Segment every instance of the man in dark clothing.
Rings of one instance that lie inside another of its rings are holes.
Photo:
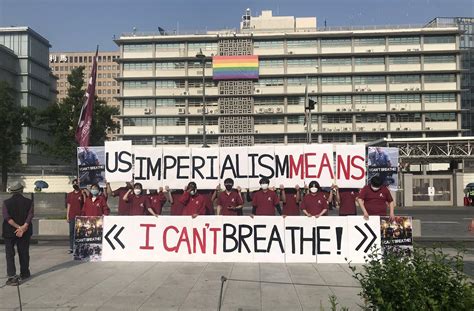
[[[4,220],[2,236],[4,237],[8,279],[5,285],[18,285],[20,281],[30,277],[29,262],[29,248],[30,238],[32,234],[32,229],[31,222],[34,215],[34,209],[32,200],[25,198],[22,194],[24,186],[20,183],[16,183],[8,189],[12,193],[12,197],[3,202],[2,211]],[[20,278],[16,277],[15,254],[14,246],[17,246],[20,264]]]

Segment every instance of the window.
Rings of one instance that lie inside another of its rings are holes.
[[[352,63],[351,58],[322,58],[321,61],[321,65],[335,66],[346,65],[351,65]]]
[[[156,63],[156,69],[159,70],[171,70],[180,69],[184,69],[185,65],[185,63],[183,62],[160,62]]]
[[[426,113],[425,116],[425,121],[430,122],[451,121],[456,121],[456,114],[454,113]]]
[[[354,79],[354,84],[385,84],[385,76],[355,76]]]
[[[152,63],[125,63],[124,66],[124,70],[140,70],[138,71],[147,70],[151,70],[152,68]]]
[[[338,85],[345,84],[343,85],[351,84],[351,77],[349,76],[343,76],[341,77],[322,77],[321,79],[321,83],[324,85]]]
[[[288,135],[288,136],[287,140],[289,144],[292,143],[305,143],[307,142],[307,138],[306,135],[291,134],[293,135]]]
[[[256,135],[254,139],[255,144],[274,144],[283,143],[284,141],[284,136],[282,135],[278,135],[273,134],[269,135]]]
[[[317,40],[288,40],[287,43],[287,45],[289,49],[291,48],[308,47],[312,47],[316,48],[317,46]]]
[[[385,114],[356,114],[356,122],[359,123],[373,123],[386,122],[387,120],[387,115]]]
[[[328,47],[345,46],[350,46],[351,44],[351,39],[322,39],[321,42],[321,46],[324,47]]]
[[[420,44],[420,37],[418,36],[414,36],[412,37],[391,37],[387,40],[389,40],[389,45],[405,45]]]
[[[188,123],[190,125],[201,125],[203,124],[202,119],[201,117],[197,118],[189,118]],[[211,118],[207,117],[206,120],[206,125],[218,125],[218,119],[216,118]]]
[[[297,78],[288,78],[287,81],[288,85],[306,85],[306,81],[308,82],[309,85],[317,85],[317,77],[308,77],[307,81],[306,79],[306,77],[301,77]]]
[[[282,49],[283,47],[283,41],[254,41],[254,48],[260,48],[271,49],[278,48]]]
[[[288,67],[315,67],[318,65],[316,59],[288,59],[287,62]]]
[[[389,57],[389,64],[420,64],[420,57],[416,56],[414,57],[408,56],[410,57],[398,57],[393,56]]]
[[[152,81],[124,81],[124,88],[151,88],[154,86],[154,82]],[[160,82],[159,80],[158,82]]]
[[[385,61],[383,57],[368,57],[366,58],[355,58],[355,65],[381,65],[385,64]]]
[[[283,99],[284,98],[278,97],[266,97],[260,98],[256,97],[254,100],[254,105],[267,105],[271,106],[282,105],[284,104]]]
[[[185,125],[185,118],[156,118],[156,123],[157,127],[160,126],[176,126]]]
[[[152,126],[153,124],[153,119],[151,118],[124,118],[123,121],[123,125],[126,126]]]
[[[451,93],[440,93],[436,94],[424,94],[425,102],[454,102],[456,101],[456,97],[455,94]]]
[[[132,141],[132,144],[135,145],[152,145],[153,142],[152,137],[146,136],[143,137],[139,136],[124,136],[123,139]]]
[[[322,115],[322,122],[325,123],[352,123],[352,116],[348,115],[338,114],[330,114],[326,115]]]
[[[324,134],[326,135],[322,135],[322,139],[323,143],[343,142],[352,142],[352,135],[350,134],[342,134],[332,135],[328,135]]]
[[[321,101],[322,99],[322,104],[351,104],[351,96],[322,96]]]
[[[172,80],[159,80],[161,81],[156,81],[156,88],[176,88],[178,87],[176,83],[176,81]]]
[[[184,145],[185,143],[185,137],[183,136],[156,136],[156,144],[161,145]]]
[[[418,75],[396,75],[394,76],[390,76],[389,79],[390,83],[393,84],[415,83],[420,83],[420,76]]]
[[[156,50],[178,50],[181,46],[182,48],[182,44],[178,43],[160,43],[156,44]]]
[[[356,105],[359,104],[386,104],[385,95],[357,95],[355,96],[354,97],[354,101]]]
[[[452,82],[456,82],[456,76],[453,74],[428,74],[430,75],[425,75],[424,78],[425,83],[435,83]]]
[[[202,69],[202,62],[188,62],[188,68],[201,69]],[[206,62],[205,64],[205,68],[212,68],[212,62]]]
[[[354,44],[357,46],[377,45],[385,45],[385,38],[383,37],[375,37],[373,38],[355,38],[354,40]]]
[[[304,105],[305,99],[305,97],[288,97],[287,102],[288,105]]]
[[[260,60],[259,63],[260,67],[268,67],[279,68],[283,68],[283,60]]]
[[[288,116],[287,119],[287,123],[290,124],[304,124],[304,116]]]
[[[125,44],[124,47],[124,52],[140,52],[151,51],[152,49],[152,45],[150,44]]]
[[[425,56],[424,58],[424,62],[427,63],[453,63],[457,60],[456,59],[455,55],[433,55],[431,56]]]
[[[283,78],[266,78],[262,79],[259,79],[255,84],[259,86],[283,86]]]
[[[102,82],[100,81],[98,82],[97,83],[98,86],[102,86]]]
[[[440,44],[451,43],[455,43],[455,36],[425,36],[424,39],[424,43],[427,44]]]
[[[157,109],[161,107],[185,107],[185,102],[184,100],[168,98],[160,98],[156,100],[156,107]]]
[[[217,43],[215,42],[191,42],[193,43],[188,43],[188,49],[191,50],[198,50],[202,49],[203,51],[207,50],[209,51],[213,51],[217,50]]]
[[[265,117],[263,118],[257,117],[254,118],[254,123],[255,125],[262,124],[284,124],[284,118],[282,117]]]
[[[390,103],[419,103],[421,102],[421,98],[420,94],[399,94],[397,95],[389,95]]]
[[[417,113],[409,114],[411,113],[404,113],[400,114],[391,114],[390,117],[390,121],[393,122],[421,122],[421,114]],[[392,131],[394,126],[392,124]]]

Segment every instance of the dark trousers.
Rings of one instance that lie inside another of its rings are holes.
[[[7,273],[8,277],[16,276],[15,255],[15,245],[16,245],[18,253],[20,264],[20,272],[22,276],[30,276],[29,265],[29,259],[30,261],[29,252],[30,236],[25,235],[21,238],[13,237],[15,238],[4,238],[6,259],[7,267]]]
[[[69,225],[69,233],[70,249],[73,250],[74,242],[74,236],[75,224],[75,220],[73,219],[74,220],[70,220]]]

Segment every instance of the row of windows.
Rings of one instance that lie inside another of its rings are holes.
[[[50,55],[50,62],[53,63],[92,63],[92,56],[78,56],[58,55]],[[106,56],[98,55],[97,60],[99,62],[112,62],[119,58],[117,57],[119,56],[112,56],[110,55]]]
[[[186,125],[186,119],[188,119],[188,125],[202,125],[202,118],[186,118],[180,117],[158,118],[153,118],[133,117],[123,118],[123,126],[153,126],[154,119],[156,122],[156,126],[182,126]],[[207,117],[206,120],[206,125],[218,125],[218,118],[211,118]]]

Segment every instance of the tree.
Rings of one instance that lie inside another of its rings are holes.
[[[0,81],[0,155],[1,177],[0,191],[5,192],[8,180],[8,170],[20,163],[20,149],[22,142],[21,137],[22,127],[31,125],[31,122],[33,118],[33,110],[30,108],[24,108],[15,103],[14,89],[5,81]]]
[[[74,164],[76,157],[77,144],[75,140],[75,133],[82,106],[85,100],[84,79],[84,67],[82,66],[72,70],[68,77],[69,87],[67,97],[59,103],[55,103],[41,113],[40,122],[47,125],[48,131],[52,137],[50,144],[39,143],[47,153],[64,162]],[[112,120],[112,116],[119,113],[118,108],[107,106],[105,101],[99,100],[96,96],[95,100],[90,141],[90,145],[103,145],[105,140],[107,131],[119,128],[119,124]]]

